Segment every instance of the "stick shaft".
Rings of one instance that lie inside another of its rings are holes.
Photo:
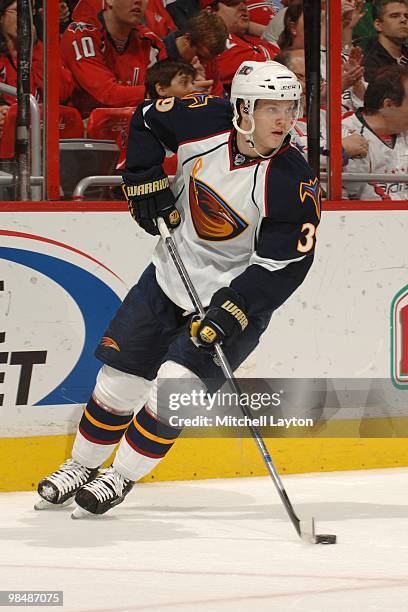
[[[298,535],[301,536],[300,521],[294,510],[292,505],[260,432],[257,427],[251,423],[252,416],[247,406],[239,401],[240,408],[249,423],[248,428],[258,448],[267,469],[275,486],[283,504]],[[158,225],[160,233],[179,274],[185,288],[194,307],[202,317],[205,313],[204,308],[190,277],[178,252],[177,248],[165,223],[162,218],[158,218]],[[221,346],[217,342],[215,346],[215,351],[217,362],[221,368],[233,391],[239,397],[243,394],[237,380]]]

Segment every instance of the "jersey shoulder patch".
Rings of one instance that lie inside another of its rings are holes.
[[[291,145],[286,151],[271,161],[268,173],[267,198],[267,216],[274,218],[276,215],[281,218],[286,218],[289,222],[299,223],[306,219],[311,222],[318,223],[320,218],[322,193],[320,183],[312,170],[296,147]]]

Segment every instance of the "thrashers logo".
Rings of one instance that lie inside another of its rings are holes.
[[[120,352],[120,348],[118,344],[112,338],[104,336],[101,341],[101,345],[104,347],[108,347]]]
[[[303,203],[307,196],[311,198],[315,206],[316,212],[318,219],[320,219],[321,211],[321,188],[317,178],[313,180],[311,179],[307,182],[300,182],[299,190],[299,194],[301,202]]]
[[[202,167],[202,160],[200,157],[195,164],[190,177],[189,190],[189,201],[191,214],[194,226],[197,233],[200,238],[211,241],[221,241],[234,238],[241,234],[249,226],[227,203],[224,199],[209,186],[197,179],[197,173]]]

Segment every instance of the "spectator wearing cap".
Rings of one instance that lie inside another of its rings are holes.
[[[187,25],[184,33],[178,32],[169,34],[164,40],[167,56],[170,60],[189,62],[196,69],[198,77],[195,81],[197,91],[209,93],[221,97],[225,94],[220,76],[216,57],[225,50],[228,31],[223,20],[214,13],[202,11],[190,20]]]
[[[381,68],[397,64],[402,65],[408,64],[408,48],[405,43],[408,36],[408,1],[377,0],[373,5],[373,10],[374,26],[378,34],[378,39],[369,49],[364,58],[364,77],[367,82],[371,82]]]
[[[229,35],[226,44],[226,50],[218,56],[218,64],[221,77],[225,88],[229,91],[231,87],[232,78],[240,65],[243,61],[259,61],[261,62],[273,59],[279,51],[278,47],[258,37],[249,35],[248,31],[250,23],[247,6],[243,0],[201,0],[201,6],[221,17],[227,28]]]

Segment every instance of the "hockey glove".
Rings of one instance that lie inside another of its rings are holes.
[[[225,287],[218,290],[213,296],[204,317],[201,319],[197,315],[192,318],[190,326],[190,334],[193,341],[197,346],[209,349],[213,349],[216,342],[221,343],[230,341],[236,335],[244,330],[248,324],[248,320],[244,310],[244,302],[241,296],[234,290],[230,287]]]
[[[147,171],[135,173],[127,172],[123,175],[122,189],[127,200],[130,213],[134,220],[148,233],[152,235],[158,235],[157,218],[162,216],[169,229],[174,229],[181,223],[180,215],[175,206],[175,198],[169,186],[169,180],[166,174],[159,168],[154,168]]]

